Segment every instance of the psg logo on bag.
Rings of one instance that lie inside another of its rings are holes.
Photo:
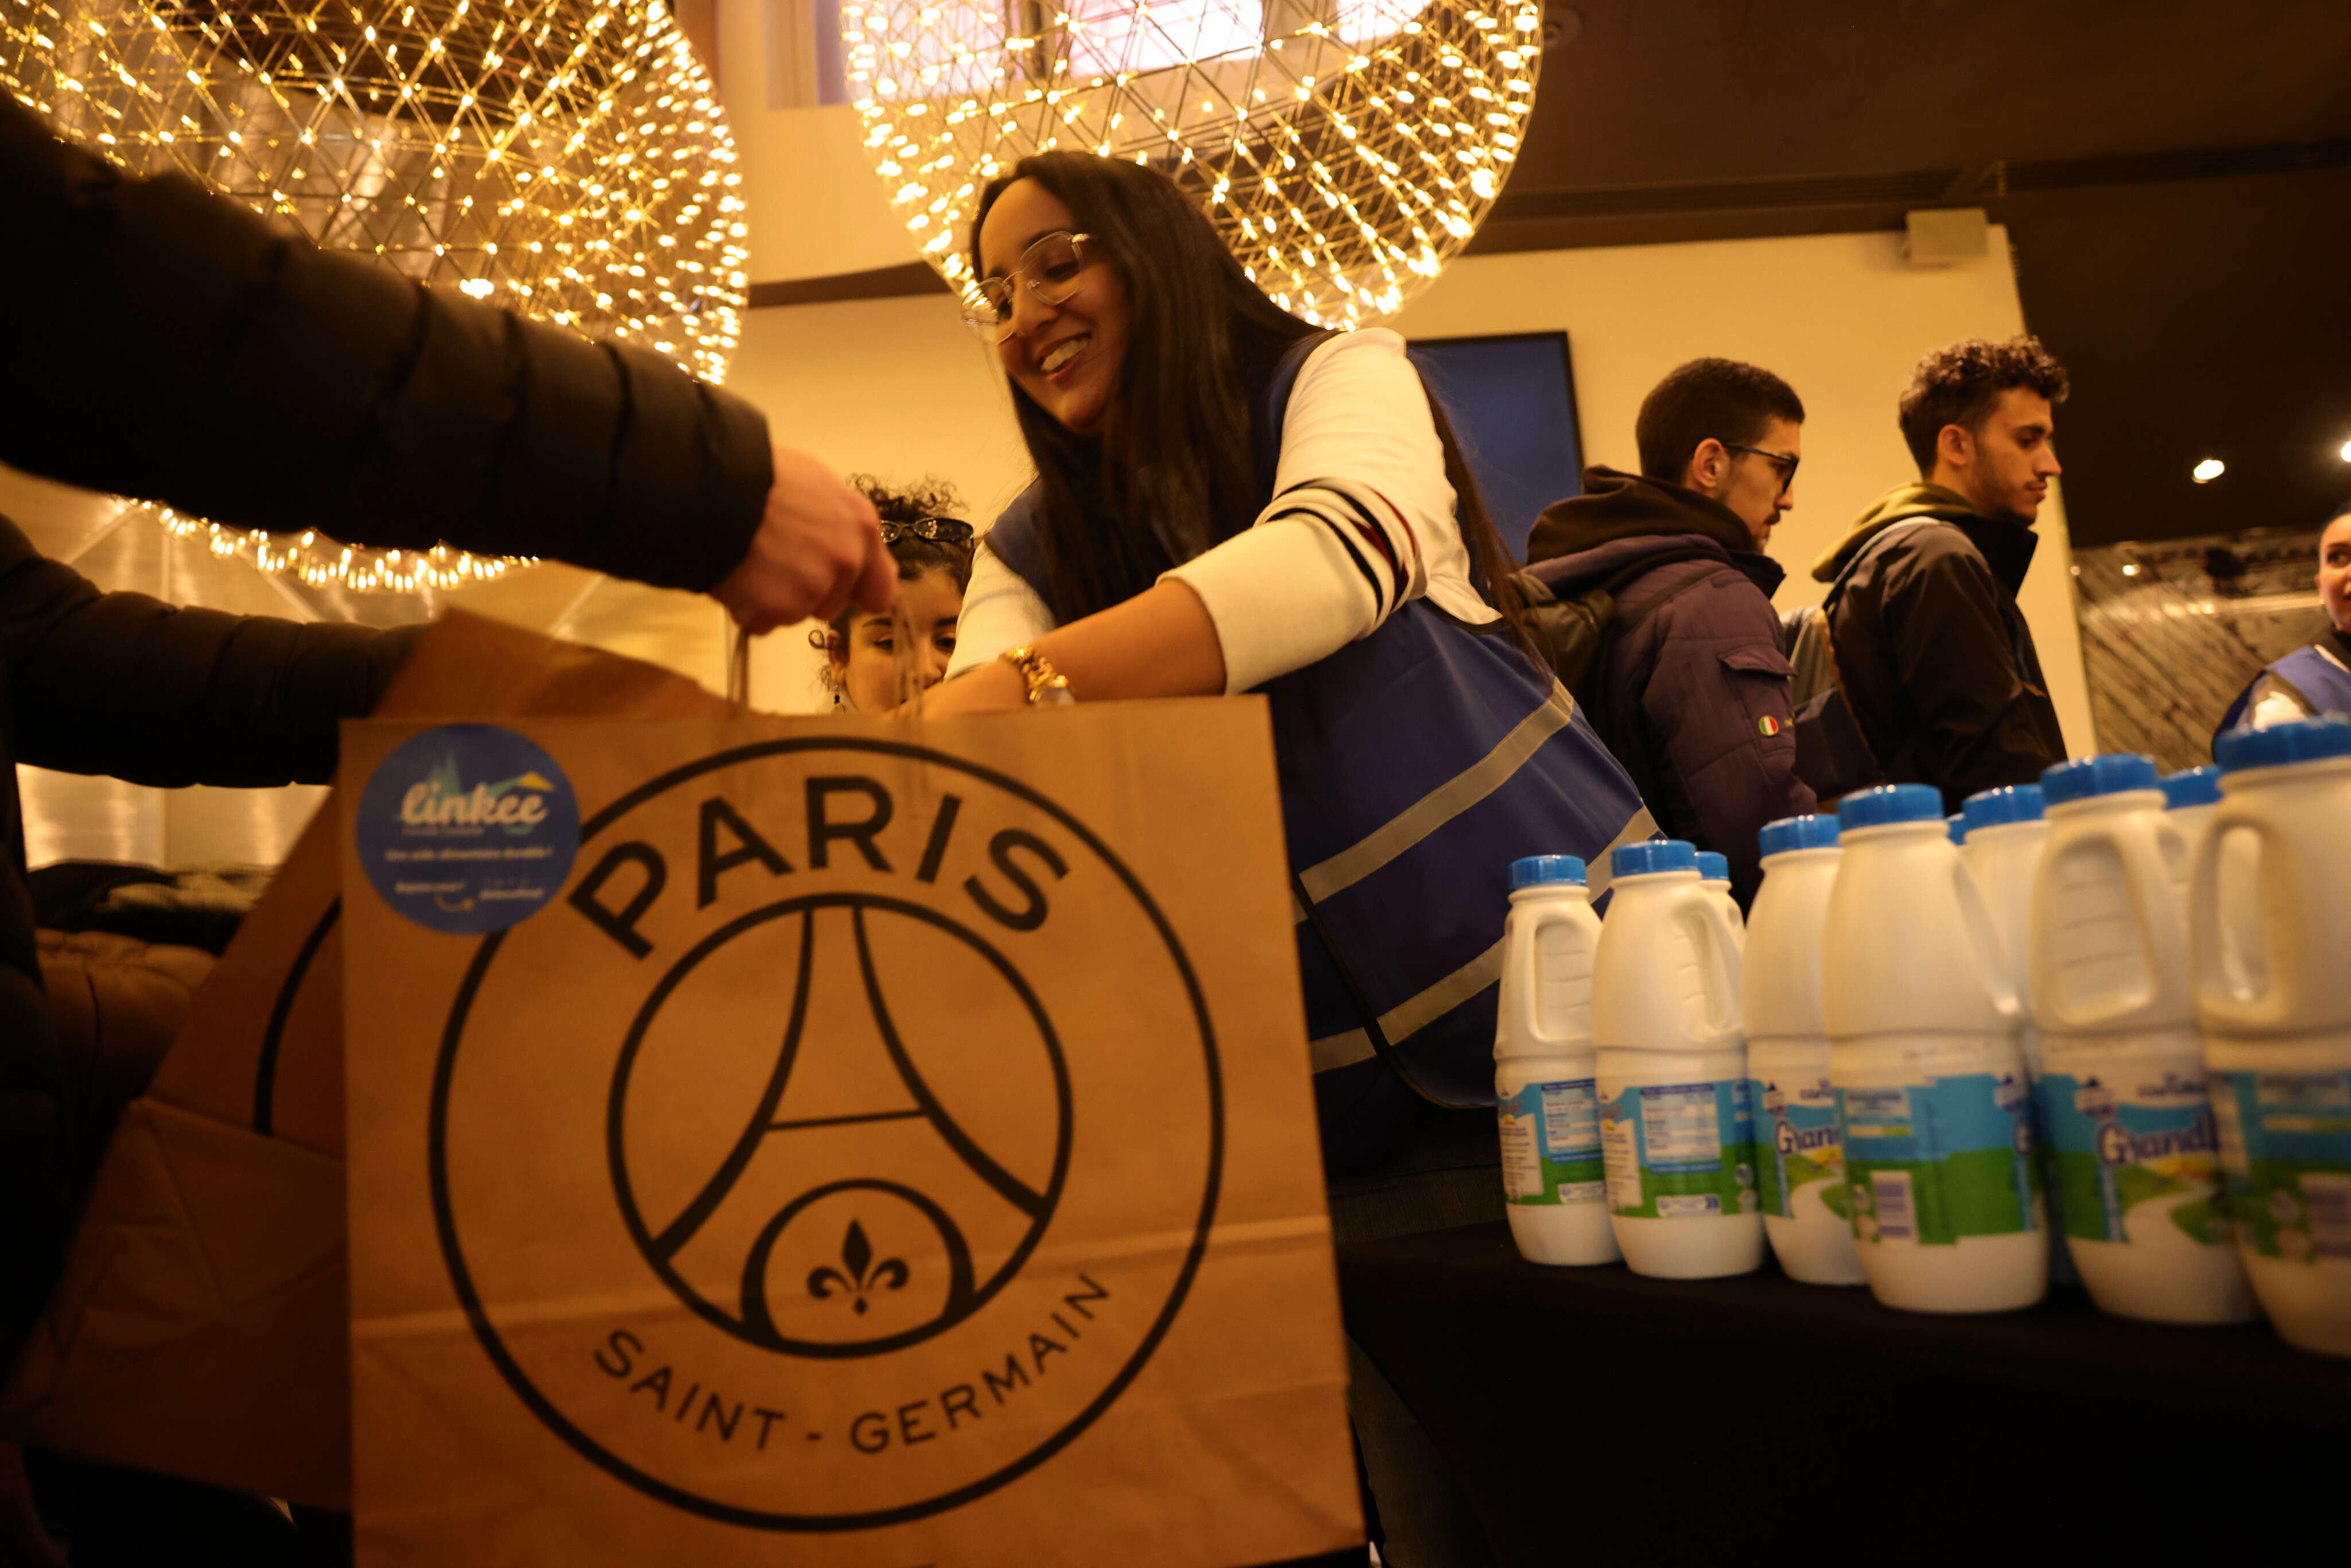
[[[444,1028],[432,1105],[430,1176],[444,1264],[481,1347],[541,1426],[618,1480],[684,1510],[751,1527],[796,1531],[864,1529],[936,1514],[1008,1484],[1083,1436],[1140,1375],[1185,1303],[1216,1215],[1225,1124],[1215,1037],[1190,961],[1146,889],[1091,827],[1022,781],[894,741],[831,738],[769,741],[715,755],[649,781],[584,822],[570,885],[544,913],[482,942]]]

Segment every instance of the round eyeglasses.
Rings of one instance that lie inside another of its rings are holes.
[[[886,547],[905,538],[920,539],[949,545],[968,545],[974,538],[974,526],[963,519],[931,517],[903,523],[885,519],[881,526],[882,539]]]
[[[1073,296],[1088,264],[1086,249],[1092,235],[1061,231],[1040,236],[1025,250],[1018,265],[1007,273],[980,280],[964,296],[963,313],[965,323],[989,343],[1001,343],[1010,335],[1017,284],[1025,283],[1032,295],[1045,305],[1060,305]]]

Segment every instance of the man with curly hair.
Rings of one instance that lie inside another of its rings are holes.
[[[1813,568],[1815,579],[1834,584],[1824,606],[1831,645],[1851,712],[1886,781],[1931,783],[1953,812],[1976,790],[2037,781],[2043,769],[2068,754],[2018,595],[2039,542],[2032,527],[2060,466],[2053,452],[2053,409],[2069,392],[2066,371],[2037,340],[2028,335],[2001,341],[1970,339],[1934,350],[1919,361],[1899,402],[1899,424],[1921,476],[1882,496]]]

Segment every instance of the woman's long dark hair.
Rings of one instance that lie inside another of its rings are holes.
[[[1013,383],[1016,416],[1040,478],[1041,538],[1055,615],[1063,622],[1111,607],[1149,588],[1160,573],[1249,528],[1260,507],[1252,443],[1251,394],[1270,376],[1285,348],[1318,329],[1280,308],[1250,280],[1203,214],[1167,176],[1144,165],[1058,150],[1027,157],[984,188],[971,231],[972,262],[980,274],[979,235],[997,199],[1016,181],[1031,178],[1068,207],[1089,241],[1091,263],[1116,267],[1129,296],[1132,329],[1110,420],[1099,441],[1070,433]],[[1531,653],[1509,558],[1495,532],[1441,405],[1429,400],[1457,500],[1458,520],[1486,593]]]

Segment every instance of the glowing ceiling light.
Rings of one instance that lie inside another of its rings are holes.
[[[998,0],[843,0],[841,26],[851,89],[892,203],[936,270],[960,293],[973,283],[965,244],[981,186],[1029,153],[1062,147],[1154,163],[1198,199],[1251,277],[1286,309],[1325,326],[1355,327],[1392,314],[1434,280],[1475,233],[1508,181],[1532,106],[1541,59],[1540,7],[1524,0],[1335,0],[1335,9],[1264,5],[1260,0],[1065,0],[1040,10],[1006,10]]]
[[[2351,441],[2346,441],[2341,448],[2339,454],[2341,460],[2346,463],[2351,463]]]
[[[449,287],[592,337],[644,343],[717,382],[739,338],[746,261],[733,144],[709,78],[663,4],[648,0],[265,0],[233,5],[160,0],[0,0],[0,86],[132,172],[185,172],[325,246],[364,254],[419,282]],[[449,588],[497,576],[514,563],[443,548],[404,552],[343,545],[315,530],[268,536],[150,508],[163,526],[308,583],[369,591]],[[256,431],[252,461],[266,464],[270,432]]]
[[[2226,465],[2220,459],[2209,457],[2199,462],[2191,471],[2191,479],[2199,485],[2207,484],[2222,476],[2226,470]]]

